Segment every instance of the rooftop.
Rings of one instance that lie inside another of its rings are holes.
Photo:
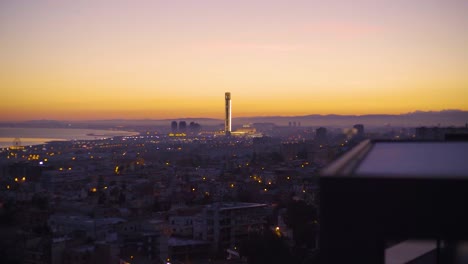
[[[320,180],[321,233],[320,237],[321,253],[325,263],[335,263],[354,262],[374,264],[379,263],[395,264],[406,263],[466,263],[453,261],[461,254],[462,241],[466,241],[468,236],[466,204],[468,200],[468,159],[468,141],[376,141],[365,140],[323,170]],[[389,241],[393,246],[385,248]],[[338,247],[340,254],[335,254]]]
[[[468,176],[468,164],[467,160],[468,154],[468,142],[409,142],[397,143],[381,142],[375,144],[355,171],[356,175],[377,174],[381,175],[408,176],[422,176],[426,177],[443,176],[449,175],[452,177],[457,177]]]
[[[323,172],[325,176],[335,176],[352,175],[355,177],[366,177],[371,176],[375,177],[428,178],[448,178],[446,177],[457,178],[468,177],[468,163],[466,157],[468,157],[468,142],[443,142],[409,141],[394,142],[378,141],[374,142],[368,141],[364,141],[354,149],[343,156]]]
[[[256,203],[251,203],[235,202],[233,203],[217,203],[210,205],[207,206],[207,208],[219,208],[219,210],[225,210],[242,209],[260,207],[264,207],[268,205],[264,204]]]

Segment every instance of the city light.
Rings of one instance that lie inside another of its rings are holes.
[[[280,227],[276,226],[275,229],[275,234],[279,237],[283,236],[282,235],[280,229]]]

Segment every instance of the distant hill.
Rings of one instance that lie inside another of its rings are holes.
[[[396,115],[379,114],[361,115],[337,115],[333,114],[327,115],[282,116],[271,116],[243,117],[233,118],[233,127],[251,123],[273,123],[280,126],[287,126],[291,121],[304,126],[349,127],[355,124],[363,124],[369,127],[380,127],[384,126],[405,127],[430,126],[465,126],[468,122],[468,111],[456,110],[445,110],[441,111],[417,111],[409,113]],[[103,128],[107,127],[112,128],[120,127],[123,128],[135,127],[169,127],[172,121],[178,121],[195,122],[205,126],[221,126],[225,121],[221,119],[205,118],[188,118],[162,119],[141,119],[137,120],[125,119],[101,120],[75,121],[39,120],[35,120],[20,122],[0,122],[0,126],[29,127],[48,127]]]
[[[235,118],[232,123],[238,124],[262,122],[270,122],[279,125],[289,125],[289,122],[301,123],[301,126],[321,126],[344,127],[349,127],[355,124],[363,124],[367,126],[399,126],[404,127],[427,126],[465,126],[468,122],[468,111],[454,110],[446,110],[442,111],[428,111],[430,112],[417,111],[405,114],[395,115],[378,114],[372,115],[317,115],[295,116],[279,116]]]

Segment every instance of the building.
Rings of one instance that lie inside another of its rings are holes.
[[[180,121],[179,124],[178,128],[180,132],[186,132],[187,126],[186,121]]]
[[[168,241],[168,245],[169,255],[171,259],[178,260],[182,261],[188,259],[194,260],[195,259],[205,259],[209,255],[210,247],[210,243],[206,241],[189,239],[185,238],[175,237],[170,237]]]
[[[315,140],[317,143],[322,144],[326,144],[328,140],[327,137],[327,129],[323,127],[319,127],[316,131]]]
[[[320,180],[320,207],[321,214],[320,253],[321,263],[374,263],[468,263],[468,252],[463,250],[468,238],[468,212],[466,208],[468,201],[468,164],[465,159],[468,155],[468,142],[371,141],[366,140],[334,162],[322,172]]]
[[[468,138],[468,124],[464,127],[420,127],[416,128],[415,133],[415,138],[418,140],[437,140],[439,141],[456,139],[460,138]]]
[[[266,204],[248,203],[215,203],[205,207],[202,212],[201,217],[193,223],[194,238],[200,240],[209,241],[211,244],[211,249],[215,252],[225,252],[226,249],[239,246],[242,240],[248,237],[249,232],[256,229],[261,228],[266,221],[265,219],[267,214]]]
[[[88,216],[76,215],[64,215],[56,214],[50,216],[48,223],[49,227],[54,234],[61,235],[67,235],[74,232],[81,232],[87,237],[94,239],[105,239],[107,235],[116,231],[119,226],[126,222],[126,220],[121,218],[114,217],[100,218],[95,219]]]
[[[241,128],[237,128],[235,131],[231,131],[231,135],[236,136],[242,136],[255,137],[259,137],[263,136],[261,133],[257,133],[257,132],[256,128],[255,128],[249,124],[245,125],[244,124]]]
[[[226,135],[230,135],[232,127],[231,118],[231,94],[230,92],[226,92],[225,95],[225,131]]]
[[[178,128],[178,126],[177,121],[172,121],[171,124],[171,130],[173,133],[177,132]]]
[[[362,124],[357,124],[352,127],[355,129],[356,137],[360,139],[364,138],[365,135],[364,130],[364,125]]]
[[[281,155],[284,160],[288,160],[289,161],[298,159],[298,153],[303,149],[301,148],[305,148],[305,145],[301,143],[295,142],[285,142],[287,143],[282,143],[280,148],[281,152]]]
[[[188,238],[193,238],[193,220],[197,218],[200,213],[202,208],[196,207],[191,208],[182,208],[177,210],[171,215],[168,218],[171,229],[171,235],[174,236]]]

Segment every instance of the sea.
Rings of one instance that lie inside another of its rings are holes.
[[[137,132],[110,130],[84,129],[68,128],[10,128],[0,127],[0,148],[4,148],[16,145],[26,146],[39,145],[52,141],[88,140],[92,140],[106,138],[110,138],[116,136],[129,136],[138,135]]]

